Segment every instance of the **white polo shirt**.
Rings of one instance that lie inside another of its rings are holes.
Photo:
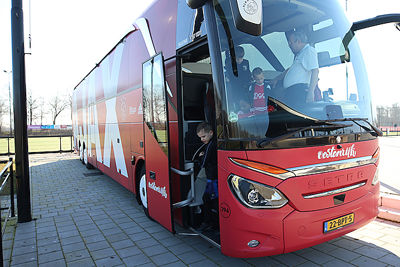
[[[284,78],[283,83],[285,89],[293,85],[298,84],[310,84],[311,74],[313,69],[319,68],[317,54],[315,48],[306,43],[304,48],[295,56],[294,61],[292,65],[288,70]]]

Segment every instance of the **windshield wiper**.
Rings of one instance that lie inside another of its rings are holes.
[[[237,65],[235,52],[233,40],[231,31],[230,30],[226,17],[222,8],[221,5],[216,5],[215,10],[221,21],[226,35],[227,35],[227,38],[229,46],[229,50],[232,67],[232,69],[234,76],[238,77],[238,70]]]
[[[353,126],[353,124],[340,124],[332,123],[329,121],[315,121],[315,123],[323,123],[323,125],[314,125],[303,127],[300,128],[282,135],[272,138],[268,138],[262,139],[257,142],[257,147],[261,148],[265,145],[269,145],[288,138],[298,133],[309,130],[328,131],[337,130],[335,129],[345,128]]]
[[[366,127],[366,126],[360,124],[356,121],[362,121],[367,123],[372,129],[376,134],[376,136],[383,136],[383,132],[379,129],[370,123],[367,118],[344,118],[340,119],[324,120],[318,121],[321,122],[326,122],[324,123],[335,122],[351,121],[353,122],[368,132],[371,132],[371,129]]]

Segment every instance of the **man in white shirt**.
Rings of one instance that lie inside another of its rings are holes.
[[[297,102],[312,102],[314,98],[314,93],[318,80],[319,67],[317,54],[315,49],[307,43],[307,37],[302,31],[293,31],[288,34],[288,43],[290,48],[295,55],[293,63],[289,68],[272,80],[273,88],[278,81],[283,79],[283,87],[286,89],[285,98],[291,99]]]

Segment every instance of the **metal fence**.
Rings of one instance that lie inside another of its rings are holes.
[[[9,160],[4,161],[0,161],[0,164],[6,164],[2,171],[0,173],[0,179],[2,182],[0,189],[0,195],[4,190],[9,182],[10,202],[9,207],[2,207],[2,201],[0,200],[0,242],[0,265],[3,266],[3,248],[2,239],[5,229],[7,225],[8,218],[15,217],[15,213],[14,192],[14,177],[13,158],[9,158]],[[3,210],[7,210],[7,214],[4,221],[4,225],[2,222],[3,221],[2,212]]]
[[[399,136],[400,134],[400,126],[397,126],[396,124],[392,126],[379,126],[379,128],[382,132],[384,137],[385,136]]]
[[[384,137],[385,136],[400,136],[400,131],[396,131],[384,130],[386,131],[382,131]]]
[[[28,150],[29,154],[52,153],[73,152],[73,135],[40,135],[36,136],[28,136]],[[14,155],[14,136],[0,136],[0,156],[9,155]]]

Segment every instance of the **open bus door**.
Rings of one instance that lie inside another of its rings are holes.
[[[148,215],[170,231],[174,232],[172,220],[172,213],[169,162],[169,148],[168,119],[166,87],[164,72],[163,55],[160,53],[143,63],[142,69],[143,73],[142,85],[143,89],[144,141],[145,165],[145,175],[140,182],[140,194],[143,206]]]

